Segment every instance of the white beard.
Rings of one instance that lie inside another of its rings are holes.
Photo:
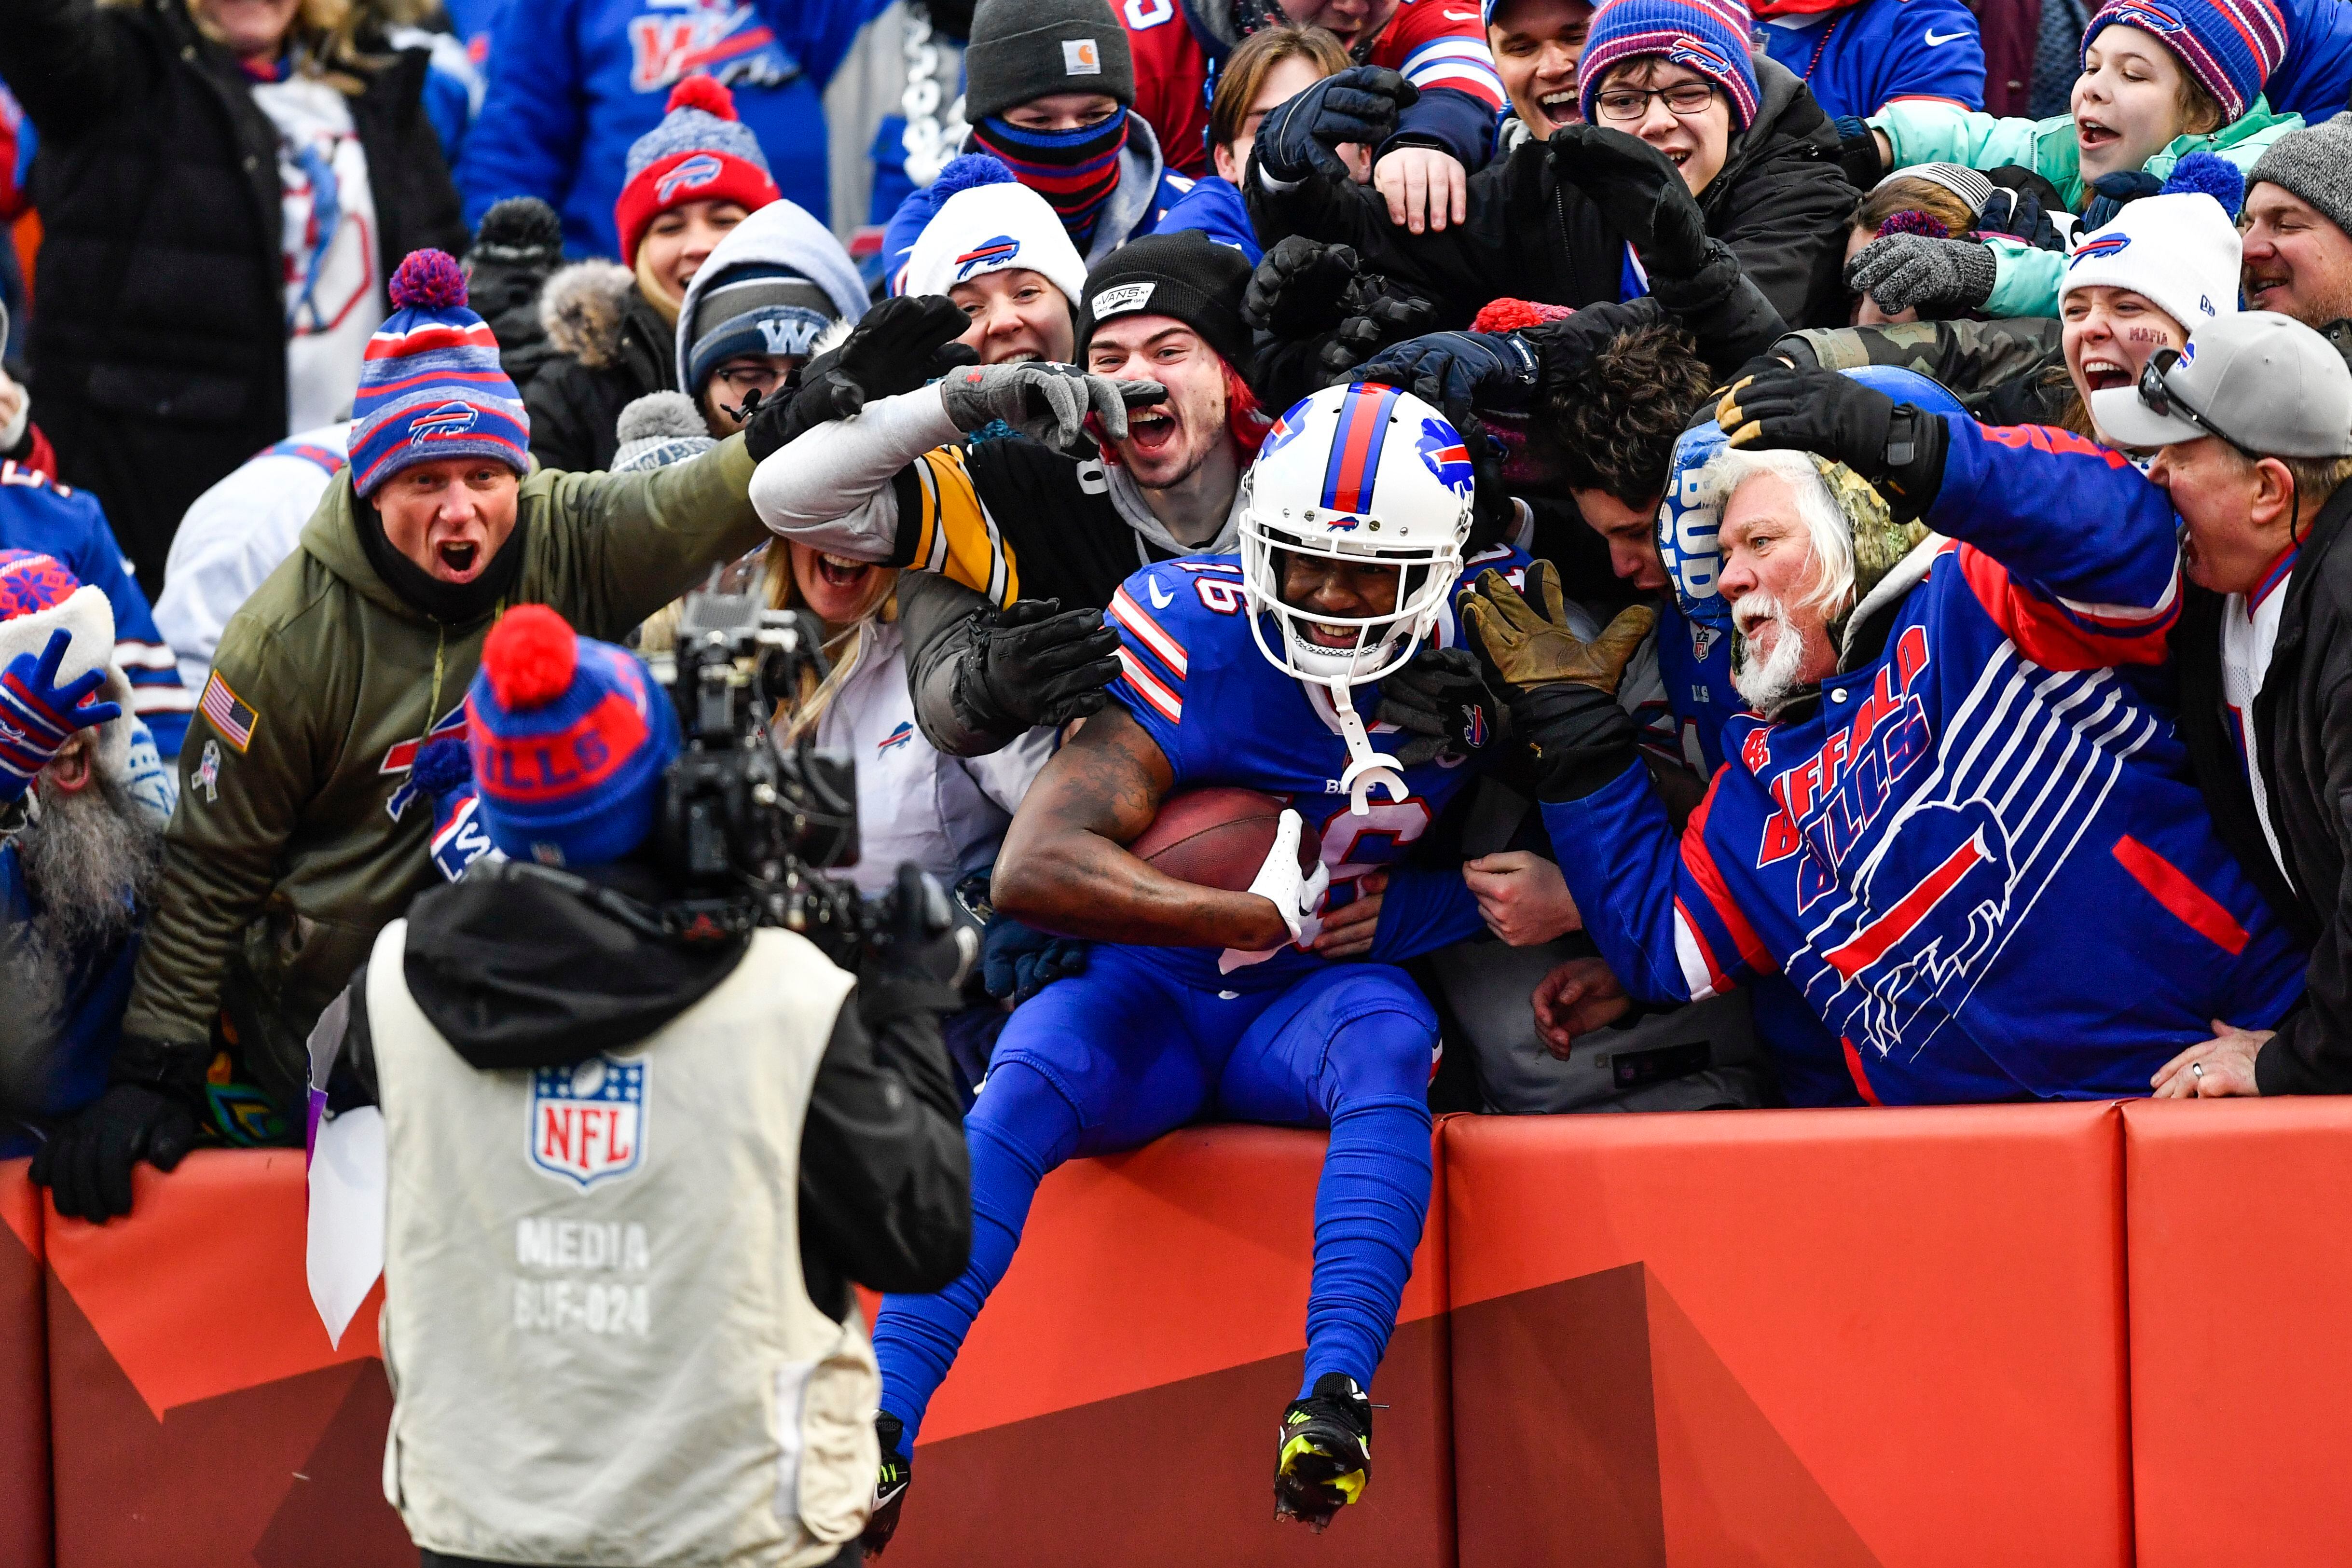
[[[1775,597],[1753,593],[1742,598],[1733,616],[1741,638],[1735,647],[1733,679],[1735,688],[1752,709],[1769,717],[1793,696],[1801,685],[1798,673],[1805,659],[1804,637],[1790,621]],[[1751,629],[1768,621],[1778,628],[1772,649],[1759,666],[1749,653]]]

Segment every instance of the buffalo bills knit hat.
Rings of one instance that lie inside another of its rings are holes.
[[[1104,0],[982,0],[974,11],[964,65],[966,78],[965,119],[972,124],[1038,98],[1059,93],[1099,93],[1129,109],[1136,100],[1132,58],[1126,28]]]
[[[458,264],[444,251],[428,249],[413,252],[398,267],[388,288],[393,311],[367,344],[354,405],[349,451],[354,490],[364,499],[395,473],[416,463],[464,456],[489,457],[523,474],[530,468],[528,416],[519,393],[500,365],[499,347],[489,327],[467,305],[467,287]]]
[[[89,701],[115,700],[122,714],[102,725],[97,737],[97,764],[110,777],[120,781],[125,777],[131,741],[132,698],[128,680],[115,664],[115,620],[110,601],[98,586],[81,583],[68,567],[46,553],[11,549],[0,551],[0,668],[22,654],[39,658],[56,630],[65,630],[71,639],[58,669],[58,684],[68,684],[93,670],[106,671],[106,679]],[[0,724],[0,768],[29,776],[43,764],[12,751],[7,728]]]
[[[1150,235],[1120,247],[1087,275],[1076,328],[1076,348],[1082,359],[1096,330],[1105,321],[1125,313],[1170,317],[1192,329],[1238,373],[1247,363],[1252,335],[1241,314],[1242,300],[1254,268],[1236,248],[1213,242],[1198,230]]]
[[[495,846],[510,858],[554,865],[586,865],[616,860],[637,847],[650,831],[664,771],[682,746],[675,710],[644,665],[625,648],[577,636],[556,611],[527,604],[510,610],[490,632],[466,701],[467,735],[485,830]]]
[[[1629,58],[1654,55],[1713,80],[1729,100],[1736,131],[1743,131],[1755,121],[1760,96],[1750,58],[1751,17],[1740,0],[1606,0],[1592,16],[1578,69],[1580,111],[1588,123],[1597,123],[1594,106],[1603,79],[1612,67]]]
[[[2112,221],[2079,243],[2069,258],[2060,285],[2061,298],[2087,286],[2118,288],[2138,293],[2173,319],[2185,334],[2197,332],[2206,321],[2238,312],[2242,239],[2221,204],[2203,192],[2177,192],[2144,197],[2127,204]]]
[[[614,473],[649,470],[700,455],[717,445],[693,402],[685,394],[666,390],[645,395],[626,405],[616,420],[615,432],[618,444],[610,469]]]
[[[1085,264],[1055,212],[1040,194],[1019,183],[1003,161],[983,153],[960,155],[946,165],[934,185],[909,200],[931,199],[932,214],[910,248],[896,290],[903,295],[945,294],[953,285],[997,271],[1025,268],[1049,279],[1069,302],[1075,316],[1087,277]]]
[[[625,164],[625,181],[614,209],[623,264],[633,268],[645,230],[660,212],[693,200],[728,200],[754,211],[780,198],[765,156],[752,132],[740,121],[730,89],[709,77],[698,75],[682,79],[672,90],[664,120],[631,144]]]
[[[2120,24],[2147,32],[2177,55],[2185,68],[2220,104],[2226,125],[2246,114],[2287,51],[2288,39],[2284,19],[2272,0],[2107,0],[2085,26],[2083,44],[2084,56],[2105,26]]]

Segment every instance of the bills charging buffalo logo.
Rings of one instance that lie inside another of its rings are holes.
[[[403,776],[410,774],[421,746],[444,738],[463,741],[468,733],[465,708],[462,700],[436,721],[424,737],[402,741],[390,747],[380,763],[379,775]],[[420,791],[412,780],[405,777],[386,803],[386,810],[396,822]]]
[[[979,269],[1009,264],[1019,252],[1019,242],[1013,237],[1000,235],[954,258],[956,281],[965,280]]]
[[[667,205],[679,191],[698,189],[717,181],[724,169],[717,155],[704,153],[687,158],[662,175],[656,183],[656,198],[657,205]]]
[[[1277,418],[1269,429],[1258,453],[1261,458],[1272,455],[1296,439],[1303,428],[1305,405],[1303,402]]]
[[[2069,269],[2087,260],[2100,259],[2115,256],[2127,247],[2130,243],[2130,235],[2122,233],[2112,233],[2099,236],[2084,242],[2075,250],[2067,264]]]
[[[1450,426],[1435,419],[1424,418],[1416,447],[1427,468],[1439,481],[1461,494],[1467,494],[1475,482],[1475,470],[1464,439]]]
[[[626,1175],[641,1167],[646,1131],[646,1090],[648,1064],[599,1054],[577,1064],[533,1069],[529,1105],[528,1158],[531,1165],[550,1176],[573,1183],[583,1191],[600,1180]]]
[[[915,731],[914,727],[910,721],[901,721],[890,733],[877,744],[877,754],[884,754],[904,748],[910,742]]]
[[[1461,731],[1462,744],[1474,751],[1482,749],[1488,738],[1488,725],[1483,709],[1475,704],[1465,704],[1462,710],[1465,719]]]
[[[1666,51],[1664,58],[1670,62],[1720,79],[1731,75],[1731,67],[1722,55],[1696,42],[1685,39],[1679,40]]]
[[[2147,0],[2126,0],[2124,4],[2116,6],[2107,13],[2110,19],[2117,23],[2157,34],[2174,34],[2183,30],[2184,23],[2179,14],[2168,7],[2152,4]]]
[[[476,427],[480,416],[479,409],[462,402],[453,400],[417,416],[411,423],[411,437],[408,444],[413,447],[421,446],[429,439],[444,439],[464,435]]]

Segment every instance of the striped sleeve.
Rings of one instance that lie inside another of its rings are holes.
[[[1475,98],[1492,112],[1500,113],[1507,99],[1491,55],[1478,5],[1454,0],[1412,0],[1402,5],[1370,62],[1397,69],[1425,93],[1434,89],[1450,89]]]
[[[1117,655],[1122,671],[1108,688],[1110,695],[1125,706],[1167,757],[1180,784],[1188,773],[1182,722],[1191,661],[1187,647],[1163,605],[1157,612],[1144,602],[1150,589],[1135,592],[1138,579],[1132,578],[1113,595],[1105,620],[1118,631],[1120,641]]]
[[[1001,607],[1022,596],[1016,553],[976,486],[961,446],[943,446],[922,455],[900,475],[897,564],[931,570],[981,592]]]

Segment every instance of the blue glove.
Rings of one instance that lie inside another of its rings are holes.
[[[1333,149],[1343,142],[1377,146],[1391,133],[1398,111],[1417,101],[1420,89],[1393,69],[1358,65],[1318,81],[1268,113],[1258,131],[1255,146],[1262,168],[1276,180],[1292,184],[1318,173],[1342,183],[1351,179],[1350,171]]]
[[[1444,409],[1457,426],[1475,412],[1518,412],[1529,407],[1538,389],[1540,366],[1537,353],[1513,333],[1445,331],[1423,335],[1384,349],[1355,373],[1355,379],[1399,386]]]
[[[2080,233],[2089,235],[2107,224],[2131,201],[2161,193],[2165,183],[2144,170],[2124,170],[2100,175],[2089,184],[2094,195],[2084,211]]]
[[[1087,965],[1091,943],[1082,940],[1053,936],[997,912],[990,919],[982,939],[982,986],[992,997],[1024,1002],[1054,980],[1083,973]]]
[[[111,701],[87,701],[109,679],[102,666],[62,686],[57,684],[58,670],[72,641],[70,633],[61,627],[53,631],[41,655],[18,654],[0,672],[0,800],[16,801],[76,731],[111,721],[121,715],[121,705]]]

